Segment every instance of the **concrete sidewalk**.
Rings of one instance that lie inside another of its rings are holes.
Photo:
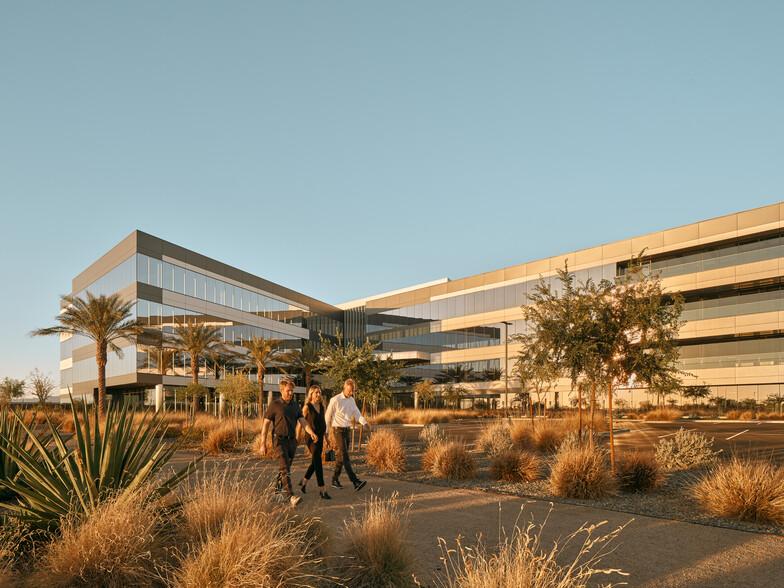
[[[784,586],[784,539],[778,537],[558,503],[551,506],[549,502],[537,501],[526,504],[523,516],[519,514],[526,499],[469,490],[447,488],[367,476],[368,486],[358,494],[348,486],[342,490],[328,488],[334,500],[319,501],[315,484],[311,484],[303,504],[315,508],[338,534],[344,520],[351,517],[352,507],[360,509],[372,490],[385,497],[397,492],[401,501],[411,503],[409,537],[417,556],[416,577],[426,585],[442,566],[438,537],[444,538],[453,549],[457,536],[464,536],[463,545],[474,545],[479,534],[490,544],[497,542],[500,524],[509,533],[517,521],[541,523],[549,516],[543,535],[543,546],[549,549],[552,541],[566,537],[585,523],[594,524],[607,521],[598,531],[601,536],[629,522],[615,542],[615,551],[603,558],[600,568],[619,568],[629,576],[614,575],[597,577],[597,582],[626,582],[628,586],[652,588],[674,587],[695,588]]]

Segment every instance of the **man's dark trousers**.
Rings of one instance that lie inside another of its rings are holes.
[[[273,436],[274,454],[278,460],[280,469],[277,475],[275,485],[276,490],[285,492],[288,497],[292,497],[293,495],[290,473],[291,466],[294,459],[297,446],[297,442],[295,438]]]
[[[344,467],[351,482],[355,485],[358,483],[358,479],[353,470],[350,461],[348,451],[348,446],[350,429],[341,427],[333,427],[333,434],[335,442],[335,448],[337,452],[333,477],[333,481],[337,481]]]

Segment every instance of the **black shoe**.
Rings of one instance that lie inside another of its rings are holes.
[[[320,490],[319,495],[321,499],[323,499],[328,500],[332,498],[326,491],[322,492]]]
[[[305,494],[306,492],[306,485],[302,483],[304,482],[302,481],[301,480],[298,484],[302,493]]]
[[[359,491],[363,488],[364,488],[367,482],[365,481],[358,480],[356,484],[354,485],[355,491]]]
[[[332,486],[333,487],[339,489],[343,489],[343,485],[337,479],[333,479],[331,484]]]

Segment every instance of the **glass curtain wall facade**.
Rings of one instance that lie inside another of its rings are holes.
[[[340,307],[363,314],[368,338],[379,344],[379,350],[398,358],[416,357],[427,365],[413,365],[406,370],[412,378],[439,377],[459,381],[476,398],[495,398],[498,404],[503,404],[507,361],[505,337],[525,331],[520,309],[540,279],[558,289],[557,272],[567,262],[579,281],[611,279],[628,271],[630,259],[642,253],[649,270],[658,274],[667,290],[682,292],[686,300],[682,317],[686,322],[680,333],[680,368],[694,375],[683,380],[684,386],[707,384],[714,395],[734,400],[754,399],[762,403],[769,395],[784,394],[784,203],[765,207],[465,278],[364,299],[360,308],[349,303]],[[633,406],[652,399],[645,389],[628,389],[617,393]],[[552,406],[557,392],[563,405],[569,403],[570,383],[561,379],[548,395],[547,402]],[[510,401],[523,389],[510,373]],[[510,343],[508,350],[508,364],[511,370],[519,347]]]
[[[310,320],[327,336],[334,336],[341,331],[342,311],[336,308],[181,248],[137,230],[74,280],[72,292],[77,296],[119,293],[126,300],[134,302],[133,316],[150,330],[173,333],[175,325],[191,321],[219,328],[223,341],[239,349],[243,342],[260,336],[282,340],[285,348],[296,349],[316,335],[308,329]],[[155,346],[143,344],[150,339],[143,337],[134,344],[125,344],[120,353],[109,353],[106,371],[108,393],[146,395],[156,385],[185,386],[191,379],[191,368],[188,356],[177,352],[169,365],[162,366]],[[69,390],[76,396],[91,396],[97,387],[97,371],[94,342],[82,336],[62,337],[60,345],[61,373],[61,396],[67,396]],[[200,381],[208,387],[218,386],[223,367],[206,360],[200,367]],[[278,378],[273,374],[267,378],[271,383]]]
[[[360,345],[367,339],[379,344],[379,352],[407,362],[405,384],[395,386],[397,400],[411,403],[410,386],[417,379],[460,382],[472,397],[503,404],[506,375],[519,349],[515,344],[504,345],[507,337],[525,330],[520,308],[541,279],[557,288],[557,271],[567,262],[579,281],[612,279],[627,272],[630,258],[643,252],[643,262],[661,277],[666,290],[683,292],[685,302],[680,339],[680,368],[692,374],[683,385],[708,385],[714,395],[736,400],[765,400],[769,395],[784,394],[784,204],[773,205],[455,280],[445,279],[336,306],[330,305],[137,231],[73,280],[72,293],[119,294],[136,302],[133,313],[148,327],[170,332],[177,323],[192,319],[219,327],[224,340],[237,346],[254,335],[279,338],[295,349],[307,340],[318,341],[319,333],[331,337],[342,333],[344,341]],[[144,389],[156,383],[185,385],[191,372],[186,358],[178,357],[164,377],[147,347],[128,345],[121,359],[112,353],[106,370],[110,392]],[[94,346],[88,339],[75,337],[61,341],[61,389],[89,395],[97,387]],[[552,406],[557,391],[563,404],[569,403],[570,383],[561,379],[545,400]],[[632,406],[651,399],[643,389],[619,391]],[[509,374],[510,400],[523,389]],[[204,376],[207,386],[218,385],[214,373]]]

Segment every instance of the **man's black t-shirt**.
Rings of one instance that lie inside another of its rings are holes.
[[[299,419],[304,417],[300,406],[293,398],[288,404],[279,399],[271,403],[266,413],[264,418],[271,421],[273,426],[273,435],[280,437],[289,437],[294,438],[296,434],[296,425]]]

